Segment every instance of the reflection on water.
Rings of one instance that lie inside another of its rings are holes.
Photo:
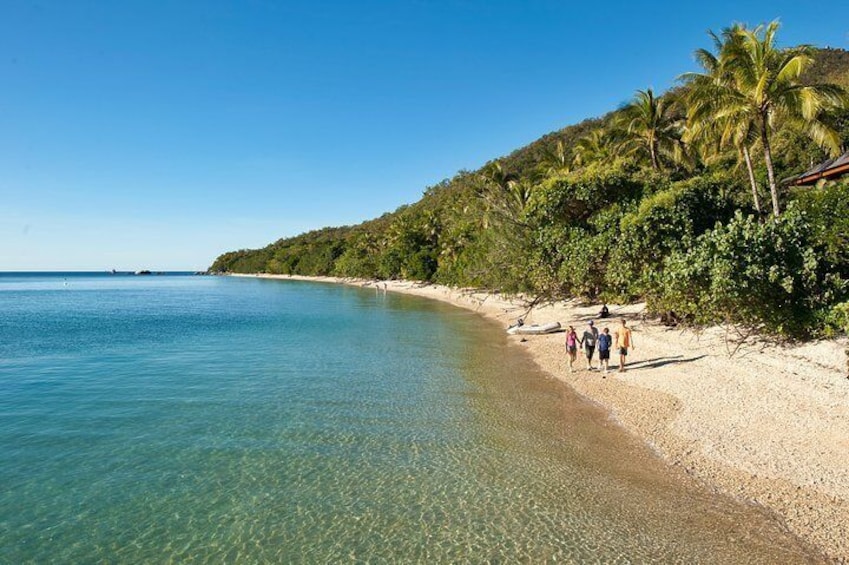
[[[87,294],[50,294],[53,290],[0,290],[0,310],[9,313],[0,329],[0,493],[0,562],[374,562],[783,563],[810,562],[810,553],[759,510],[710,494],[676,471],[667,468],[644,447],[616,427],[601,412],[537,370],[499,331],[473,314],[433,302],[351,288],[288,282],[208,278],[164,279],[132,285],[91,283]],[[44,292],[22,301],[17,292]]]

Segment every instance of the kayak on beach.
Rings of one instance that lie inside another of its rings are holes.
[[[552,333],[561,329],[561,324],[558,322],[552,322],[544,325],[535,324],[527,325],[517,325],[511,326],[507,329],[507,333],[511,335],[532,335]]]

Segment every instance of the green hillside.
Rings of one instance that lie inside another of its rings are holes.
[[[733,322],[789,337],[833,334],[849,327],[849,183],[836,182],[812,188],[793,187],[781,181],[845,150],[849,142],[849,106],[844,88],[849,87],[849,52],[837,49],[775,48],[771,26],[754,29],[730,28],[718,36],[719,44],[697,53],[703,71],[682,78],[681,85],[659,97],[649,90],[638,92],[631,104],[606,115],[563,128],[474,171],[465,171],[426,190],[420,201],[356,226],[326,228],[279,240],[261,249],[224,252],[210,268],[213,272],[253,272],[417,280],[558,298],[573,297],[615,301],[645,299],[653,311],[674,311],[680,319],[696,323]]]

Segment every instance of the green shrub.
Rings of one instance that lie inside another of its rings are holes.
[[[849,181],[843,181],[838,183],[828,183],[821,187],[797,189],[795,196],[799,207],[805,214],[810,225],[812,238],[822,248],[823,258],[830,263],[834,271],[849,279]]]
[[[791,206],[780,218],[762,223],[756,218],[737,212],[732,220],[697,238],[693,249],[675,251],[666,261],[651,308],[658,310],[671,310],[705,324],[728,322],[755,327],[787,337],[803,337],[817,332],[815,322],[827,287],[823,264],[809,239],[810,227],[800,211]]]
[[[678,182],[642,200],[637,209],[623,216],[620,223],[620,234],[612,251],[608,281],[620,296],[631,297],[651,295],[664,266],[664,261],[672,253],[690,248],[698,236],[706,232],[717,222],[727,221],[731,214],[731,204],[724,194],[730,181],[727,176],[713,175]]]
[[[638,201],[646,188],[664,182],[666,177],[635,171],[630,163],[619,162],[612,165],[597,163],[575,172],[556,175],[545,180],[536,186],[531,198],[527,215],[529,223],[534,226],[561,225],[577,225],[585,222],[594,214],[610,204]]]
[[[829,309],[823,325],[825,337],[832,337],[838,334],[849,334],[849,301],[836,304]]]

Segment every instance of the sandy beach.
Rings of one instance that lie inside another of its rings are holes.
[[[822,550],[835,563],[849,563],[849,380],[847,376],[847,344],[845,338],[790,347],[779,347],[750,340],[735,350],[724,328],[712,328],[699,333],[668,327],[644,315],[644,304],[622,306],[609,304],[611,319],[597,320],[600,304],[584,306],[566,301],[529,308],[523,299],[403,281],[360,281],[323,277],[257,275],[266,277],[343,283],[426,297],[469,309],[507,326],[522,316],[527,324],[557,321],[565,326],[574,325],[580,336],[588,320],[596,319],[597,327],[615,329],[619,318],[625,317],[633,331],[634,343],[625,373],[586,371],[583,355],[579,354],[574,373],[569,372],[561,333],[510,337],[546,372],[607,409],[613,419],[654,448],[659,455],[717,491],[771,510],[794,533]]]

